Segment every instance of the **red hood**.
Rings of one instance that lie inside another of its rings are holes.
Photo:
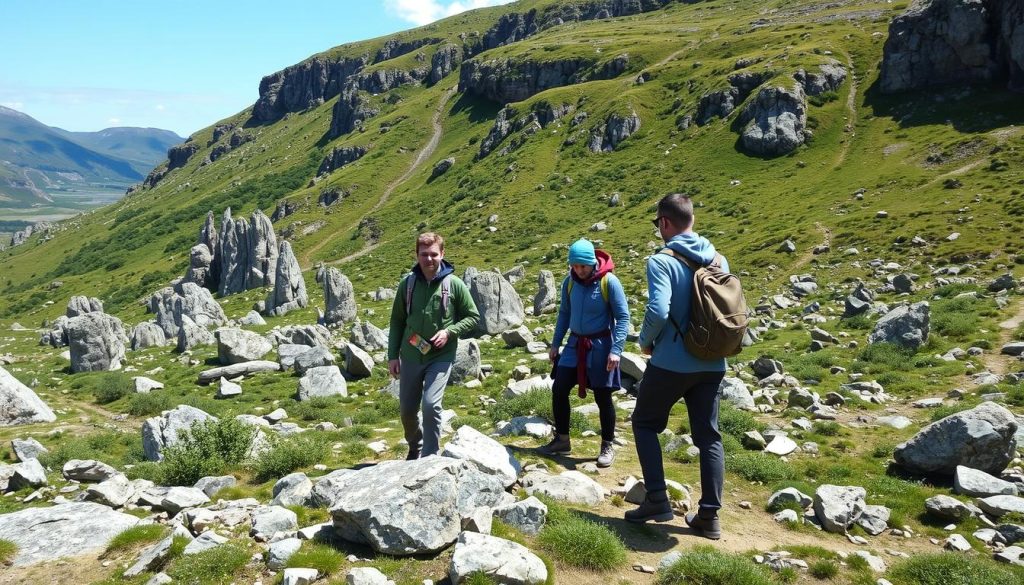
[[[595,250],[595,255],[597,259],[597,264],[596,268],[590,277],[585,280],[580,279],[572,269],[570,269],[570,274],[574,280],[583,284],[588,285],[601,279],[606,274],[612,272],[615,267],[614,262],[609,253],[603,250]]]

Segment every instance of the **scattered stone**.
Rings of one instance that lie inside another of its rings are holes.
[[[43,402],[33,390],[23,384],[1,366],[0,369],[0,427],[55,421],[56,417],[52,410]]]
[[[866,490],[862,487],[850,486],[839,486],[826,484],[819,487],[815,493],[813,505],[816,516],[826,531],[837,533],[844,533],[863,513],[865,505]]]
[[[580,472],[576,471],[567,471],[555,476],[539,471],[532,471],[523,476],[521,483],[529,495],[542,494],[554,500],[584,506],[594,506],[603,500],[604,490],[597,482]]]
[[[453,584],[464,583],[472,574],[481,573],[487,575],[497,582],[520,585],[540,585],[547,581],[547,570],[542,560],[525,547],[517,543],[491,536],[469,532],[462,532],[458,537],[450,564],[449,577]]]
[[[1017,489],[1015,484],[995,477],[985,472],[958,465],[954,474],[954,493],[978,497],[985,497],[995,495],[1017,495]]]

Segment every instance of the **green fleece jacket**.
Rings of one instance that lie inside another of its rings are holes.
[[[417,266],[411,274],[402,279],[397,289],[392,309],[390,321],[388,360],[400,358],[404,361],[422,364],[439,361],[454,361],[459,338],[473,330],[479,321],[479,313],[466,284],[448,270],[442,269],[430,283],[426,282]],[[449,337],[447,344],[441,349],[432,348],[425,355],[407,341],[414,332],[427,340],[442,329],[448,329]],[[441,316],[442,277],[450,273],[450,297],[447,315]],[[410,278],[417,278],[413,291],[411,311],[407,313],[405,305],[406,290]]]

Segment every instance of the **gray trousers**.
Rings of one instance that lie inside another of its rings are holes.
[[[404,436],[409,445],[410,450],[419,449],[422,457],[438,454],[439,446],[443,392],[452,371],[453,362],[435,362],[424,364],[411,363],[404,360],[401,362],[399,399],[400,405],[400,416],[404,431]],[[420,410],[422,410],[422,427],[420,421]]]

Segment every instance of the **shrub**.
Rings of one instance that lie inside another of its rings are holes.
[[[127,549],[139,544],[144,543],[154,542],[163,537],[166,531],[165,526],[158,524],[150,524],[146,525],[138,525],[127,529],[114,536],[108,543],[104,555]]]
[[[853,365],[853,369],[866,371],[873,373],[889,370],[897,370],[906,371],[911,368],[911,362],[915,352],[910,349],[894,344],[883,342],[868,345],[862,349]]]
[[[742,556],[719,551],[709,546],[696,546],[693,551],[684,553],[679,560],[659,572],[656,581],[657,585],[680,585],[698,583],[702,585],[772,585],[773,581],[768,570],[752,563]]]
[[[0,565],[5,565],[13,561],[14,556],[17,554],[18,546],[10,540],[0,539]]]
[[[951,585],[1002,585],[1015,582],[1019,583],[1024,573],[1003,568],[993,563],[985,562],[979,559],[954,553],[935,553],[918,555],[900,562],[889,571],[889,578],[898,585]]]
[[[295,436],[287,437],[276,442],[271,448],[258,456],[254,465],[254,471],[258,482],[281,477],[299,468],[312,465],[324,459],[327,455],[329,447],[322,434],[308,432]]]
[[[543,548],[570,565],[591,570],[606,571],[619,567],[626,562],[626,549],[618,536],[607,527],[572,514],[570,518],[561,521],[556,524],[546,526],[538,536],[538,541]]]
[[[191,429],[180,434],[178,442],[163,451],[164,459],[159,468],[159,483],[166,485],[191,485],[204,476],[221,474],[227,466],[239,463],[245,459],[257,429],[233,418],[226,418],[219,420],[193,424]]]
[[[840,432],[840,425],[833,421],[818,421],[813,424],[813,432],[823,436],[837,436]]]
[[[176,404],[174,398],[163,392],[151,392],[132,395],[128,400],[127,409],[128,414],[135,416],[152,416],[157,415],[166,410],[172,409]]]
[[[718,427],[720,432],[726,434],[739,438],[746,432],[754,430],[760,430],[764,427],[757,420],[753,413],[743,410],[737,409],[723,402],[720,406],[719,413]]]
[[[250,558],[250,554],[247,550],[236,544],[228,543],[203,551],[199,553],[178,558],[173,567],[168,573],[177,582],[190,585],[198,585],[208,583],[219,583],[231,581],[227,578],[246,565]]]
[[[839,568],[837,564],[830,560],[818,560],[810,564],[809,571],[811,575],[818,579],[830,579],[834,577],[838,574]]]
[[[793,468],[786,462],[774,456],[758,452],[743,452],[727,456],[727,468],[737,473],[749,481],[757,481],[769,483],[793,479],[795,475]]]
[[[362,408],[353,415],[352,419],[355,424],[366,424],[370,425],[379,423],[382,421],[394,419],[399,416],[399,404],[397,399],[388,394],[381,394],[376,397],[372,408]]]
[[[133,392],[133,381],[128,375],[122,372],[109,372],[103,374],[94,390],[94,395],[97,403],[102,404],[106,404],[119,399]]]

